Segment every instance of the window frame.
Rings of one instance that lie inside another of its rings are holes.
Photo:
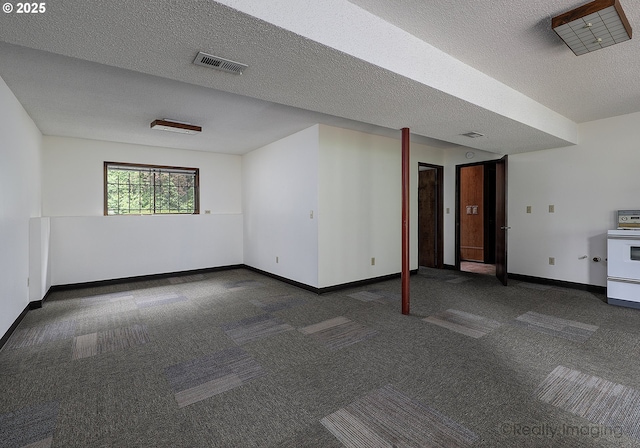
[[[110,166],[119,166],[131,168],[139,168],[142,170],[154,170],[191,171],[195,172],[194,191],[194,211],[191,213],[154,213],[150,213],[149,216],[159,215],[163,216],[174,215],[196,215],[200,214],[200,195],[199,172],[199,168],[184,167],[137,163],[105,161],[103,164],[103,210],[104,216],[140,216],[146,214],[136,214],[132,213],[124,214],[108,214],[108,171]]]

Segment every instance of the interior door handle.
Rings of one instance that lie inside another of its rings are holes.
[[[507,230],[512,228],[509,226],[503,226],[499,229],[503,230]]]

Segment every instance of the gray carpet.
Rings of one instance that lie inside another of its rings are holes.
[[[534,312],[528,312],[518,317],[511,323],[515,325],[521,325],[531,330],[536,331],[571,340],[580,343],[584,342],[591,337],[598,328],[597,326],[574,321]]]
[[[258,363],[245,352],[239,348],[231,348],[217,353],[165,368],[165,374],[175,393],[176,401],[179,407],[184,407],[229,390],[261,376],[267,374]]]
[[[284,296],[265,297],[258,300],[251,300],[251,303],[257,306],[267,313],[273,312],[301,305],[306,303],[305,299],[296,297],[291,295],[282,295]]]
[[[135,300],[136,304],[139,308],[143,308],[163,305],[171,303],[183,301],[187,300],[186,298],[178,295],[174,293],[159,295],[155,296],[139,298]],[[181,282],[176,282],[172,284],[177,284]]]
[[[149,340],[145,325],[135,325],[130,327],[124,327],[93,333],[85,334],[74,338],[72,358],[79,359],[106,353],[112,351],[125,349],[135,345],[147,343]]]
[[[337,350],[360,342],[376,335],[377,331],[366,327],[343,316],[338,317],[314,324],[300,329],[302,333],[308,335],[326,347],[330,350]]]
[[[594,376],[582,373],[559,365],[541,384],[536,392],[536,396],[541,400],[570,412],[610,430],[614,434],[626,434],[640,442],[640,391]]]
[[[456,332],[470,336],[475,338],[479,338],[488,334],[494,330],[500,327],[501,323],[491,319],[473,314],[464,312],[459,310],[449,309],[435,314],[424,319],[424,321],[444,327]]]
[[[60,339],[67,339],[71,337],[75,334],[76,324],[76,320],[63,321],[55,322],[34,328],[20,329],[14,332],[7,344],[7,348],[16,348],[27,347],[32,345],[36,345]]]
[[[375,391],[322,419],[321,423],[339,440],[347,447],[351,448],[411,446],[420,447],[464,448],[471,447],[477,439],[477,435],[435,410],[406,396],[389,385]]]
[[[52,438],[55,429],[55,425],[58,409],[58,402],[50,402],[39,405],[31,406],[8,414],[0,415],[0,428],[5,428],[2,432],[4,446],[12,446],[21,447],[25,446],[34,447],[44,447],[51,446]]]
[[[318,295],[244,269],[225,271],[52,293],[42,309],[30,311],[0,353],[0,447],[367,447],[371,446],[462,447],[635,447],[640,445],[640,311],[606,305],[602,296],[581,291],[515,282],[504,288],[494,277],[423,268],[411,280],[411,317],[400,314],[400,279]]]
[[[366,302],[382,299],[384,297],[380,294],[369,291],[361,291],[356,293],[351,294],[347,295],[352,298]]]
[[[283,332],[295,329],[290,325],[275,317],[273,317],[268,314],[264,314],[248,318],[235,322],[223,325],[222,328],[230,339],[241,345],[271,336]]]

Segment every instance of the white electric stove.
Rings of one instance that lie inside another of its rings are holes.
[[[607,244],[608,270],[607,275],[607,295],[609,304],[640,308],[640,210],[620,210],[618,214],[619,229],[608,231]]]

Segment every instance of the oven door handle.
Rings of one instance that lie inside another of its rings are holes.
[[[625,240],[634,240],[632,241],[640,240],[640,235],[608,235],[608,239]]]
[[[608,277],[607,279],[608,281],[625,283],[636,284],[640,284],[640,279],[618,278],[620,277]]]

